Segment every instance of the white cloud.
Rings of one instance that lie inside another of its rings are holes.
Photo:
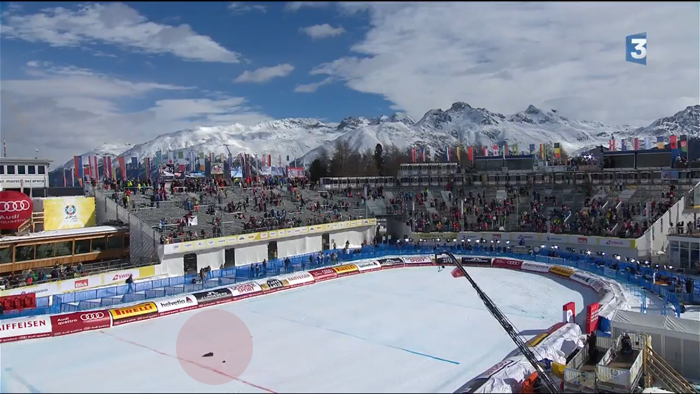
[[[191,87],[149,82],[135,82],[74,67],[31,67],[30,79],[2,80],[0,93],[2,94],[0,119],[3,139],[7,140],[9,152],[16,156],[34,156],[34,148],[39,149],[41,155],[54,160],[60,165],[76,153],[88,151],[105,142],[144,142],[164,133],[199,126],[229,125],[234,123],[253,124],[271,118],[249,107],[244,98],[218,94],[211,97],[192,97],[197,92]],[[127,111],[121,107],[131,99],[148,100],[154,93],[178,97],[155,100],[143,110]]]
[[[333,37],[343,34],[346,30],[341,26],[335,28],[328,24],[323,24],[319,25],[316,25],[300,28],[300,32],[304,33],[313,39],[320,39],[324,38]]]
[[[309,8],[323,8],[328,6],[331,2],[288,2],[285,7],[285,10],[291,12],[295,12],[304,7]]]
[[[150,53],[168,53],[186,60],[209,62],[239,63],[241,59],[239,54],[223,47],[207,36],[197,34],[186,24],[172,26],[148,21],[147,18],[123,3],[113,3],[101,4],[87,3],[74,10],[58,7],[42,9],[39,13],[22,15],[9,11],[3,14],[3,21],[0,31],[5,38],[19,39],[31,42],[43,42],[55,47],[84,47],[97,42],[115,45],[135,51]]]
[[[321,81],[314,83],[297,85],[294,91],[301,93],[312,93],[317,91],[317,89],[325,85],[329,84],[333,82],[333,77],[329,77]]]
[[[413,117],[421,117],[428,109],[449,107],[454,101],[463,101],[506,114],[523,110],[530,104],[556,109],[565,116],[615,123],[645,125],[659,117],[671,115],[689,105],[698,104],[699,69],[697,3],[638,3],[631,18],[629,5],[622,3],[602,3],[595,6],[583,3],[416,3],[367,3],[354,10],[367,9],[371,25],[363,41],[352,47],[358,56],[341,58],[314,68],[312,74],[339,77],[352,89],[382,96]],[[648,34],[648,66],[625,63],[625,36],[644,31]],[[347,13],[347,5],[341,5],[341,10]]]
[[[284,77],[288,76],[295,68],[290,64],[280,64],[280,65],[269,67],[263,67],[253,71],[245,71],[233,81],[239,83],[262,83],[267,82],[275,78]]]
[[[243,2],[233,2],[229,4],[228,9],[231,13],[236,14],[241,14],[246,13],[252,11],[256,11],[264,13],[268,12],[267,11],[267,7],[263,5],[252,4]]]

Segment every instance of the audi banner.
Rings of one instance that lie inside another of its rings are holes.
[[[496,268],[504,268],[520,270],[523,263],[523,261],[519,260],[508,259],[502,258],[494,258],[492,262],[492,266]]]
[[[464,265],[469,266],[490,266],[492,262],[492,258],[482,257],[462,257],[460,262]]]
[[[378,259],[377,261],[379,262],[383,269],[401,268],[405,266],[403,259],[396,257],[394,258],[390,258]]]
[[[51,316],[52,326],[52,336],[59,336],[87,331],[109,328],[112,324],[111,317],[108,311],[104,310],[102,311],[87,311]]]
[[[227,288],[218,289],[210,290],[192,294],[196,300],[199,305],[206,304],[218,304],[229,301],[233,298],[232,292]]]

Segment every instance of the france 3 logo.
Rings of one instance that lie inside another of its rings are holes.
[[[645,65],[647,64],[647,32],[640,33],[626,36],[626,61],[629,62]]]

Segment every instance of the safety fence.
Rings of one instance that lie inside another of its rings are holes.
[[[348,250],[329,250],[321,254],[309,254],[268,261],[264,266],[260,263],[244,266],[209,271],[203,280],[197,275],[189,275],[159,279],[134,283],[130,286],[125,284],[50,296],[54,298],[49,303],[49,297],[37,297],[37,308],[3,314],[0,318],[8,318],[81,311],[110,306],[217,288],[251,280],[277,276],[282,274],[308,270],[344,262],[377,258],[393,255],[432,255],[439,252],[446,251],[461,255],[474,255],[507,257],[568,266],[573,267],[615,280],[624,285],[632,293],[643,294],[643,289],[659,294],[665,301],[661,314],[666,314],[666,304],[672,304],[680,317],[680,304],[679,297],[664,286],[656,284],[644,277],[654,274],[654,269],[644,267],[631,271],[627,269],[636,264],[590,256],[544,251],[537,255],[504,252],[496,249],[476,247],[469,248],[457,244],[453,246],[437,247],[421,247],[410,245],[390,245],[366,246],[360,249]],[[684,294],[682,298],[700,299],[700,291],[696,288],[693,294]],[[674,273],[662,271],[663,275],[678,276]]]

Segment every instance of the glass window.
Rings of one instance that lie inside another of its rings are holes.
[[[30,166],[27,166],[28,174],[31,175],[35,175],[36,173],[36,166],[32,165],[28,165]]]
[[[108,238],[108,247],[111,249],[118,249],[122,248],[122,236],[112,236]]]
[[[60,257],[69,256],[72,254],[72,241],[65,241],[67,242],[62,242],[54,243],[55,255],[56,257]]]
[[[106,239],[104,238],[96,238],[91,240],[91,251],[94,252],[100,252],[106,250]]]
[[[697,270],[698,264],[700,264],[700,243],[692,243],[691,245],[690,258],[691,265],[692,266],[688,267],[694,270]]]
[[[45,166],[41,165],[37,166],[38,168],[38,174],[43,175],[45,174],[46,168]]]
[[[13,165],[8,165],[7,168],[7,174],[10,175],[14,175],[15,173],[15,166]]]
[[[5,172],[5,167],[4,165],[0,165],[0,175],[4,174]]]
[[[690,268],[689,255],[689,243],[687,242],[681,242],[680,245],[681,246],[680,251],[680,264],[681,268]]]
[[[54,244],[41,244],[37,245],[36,257],[37,259],[41,259],[52,258],[54,254]]]
[[[5,247],[7,248],[0,249],[0,264],[11,263],[12,261],[12,248],[10,247]]]
[[[26,166],[22,165],[18,165],[17,168],[17,173],[20,175],[25,175],[26,173]]]
[[[89,253],[90,251],[90,241],[89,239],[87,240],[75,240],[74,243],[74,254],[80,254]]]
[[[21,246],[15,247],[15,262],[18,262],[32,260],[34,259],[34,254],[35,250],[34,245],[30,245],[26,246]]]
[[[127,248],[130,246],[130,240],[128,234],[124,236],[124,247]]]

